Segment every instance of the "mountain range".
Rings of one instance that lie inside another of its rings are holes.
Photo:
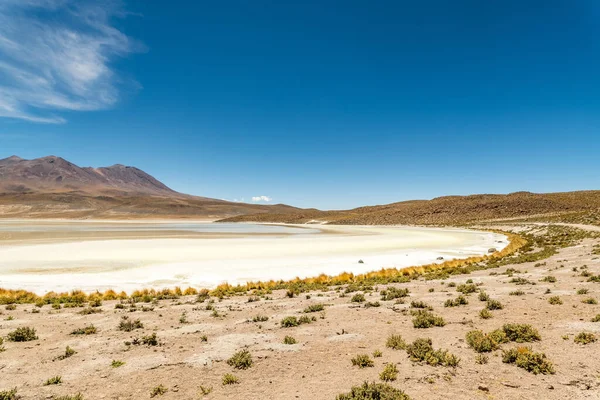
[[[183,218],[214,219],[237,215],[270,212],[285,213],[298,209],[280,204],[274,205],[246,204],[184,194],[173,190],[149,174],[137,168],[118,164],[108,167],[80,167],[60,157],[50,156],[30,160],[22,159],[16,155],[0,160],[0,217],[9,218]]]

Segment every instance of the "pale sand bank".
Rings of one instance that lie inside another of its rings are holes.
[[[492,233],[453,229],[402,227],[342,226],[296,227],[250,225],[220,228],[215,224],[208,224],[204,227],[195,226],[194,230],[206,231],[207,235],[194,238],[173,238],[166,235],[171,230],[154,224],[148,226],[158,237],[144,238],[147,230],[139,229],[139,239],[124,238],[111,240],[60,241],[56,239],[49,243],[28,242],[28,240],[0,242],[0,287],[16,289],[20,288],[40,293],[69,290],[77,288],[87,291],[111,289],[129,291],[145,287],[157,288],[178,286],[213,287],[224,282],[235,284],[258,280],[303,278],[324,273],[332,275],[344,272],[362,273],[388,267],[403,267],[434,262],[439,256],[450,259],[486,254],[489,248],[501,249],[509,243],[505,236]],[[211,237],[211,233],[233,229],[233,236]],[[125,229],[131,235],[131,229],[113,223],[109,228],[115,231]],[[72,229],[89,231],[89,224],[84,228],[75,222]],[[190,228],[179,222],[175,228],[182,230]],[[328,235],[322,232],[343,234]],[[166,237],[160,237],[162,231]]]

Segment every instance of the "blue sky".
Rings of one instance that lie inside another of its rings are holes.
[[[251,201],[252,197],[267,196],[273,202],[326,209],[350,207],[453,194],[502,193],[523,190],[542,192],[600,188],[600,3],[594,0],[566,1],[336,1],[146,1],[2,0],[0,7],[0,157],[16,154],[29,159],[54,153],[86,167],[122,163],[142,168],[178,191],[210,197]]]

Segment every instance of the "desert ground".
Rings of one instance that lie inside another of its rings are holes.
[[[159,300],[109,301],[73,308],[45,305],[22,304],[2,306],[0,334],[4,339],[0,356],[0,390],[6,390],[4,398],[13,399],[8,391],[14,388],[21,399],[139,399],[155,397],[167,399],[258,399],[333,399],[366,381],[383,383],[379,374],[388,366],[387,385],[401,390],[412,399],[600,399],[600,358],[595,356],[599,350],[600,322],[591,322],[600,312],[600,284],[593,279],[600,273],[599,238],[592,227],[580,226],[557,234],[578,236],[570,244],[544,260],[512,264],[434,279],[422,277],[404,283],[345,285],[298,293],[290,297],[286,289],[220,297],[196,295]],[[495,350],[479,353],[466,342],[467,333],[476,329],[488,333],[507,324],[529,324],[539,335],[536,341],[521,343],[505,340]],[[433,348],[445,350],[460,359],[435,366],[408,356],[408,345],[419,338],[431,338]],[[503,361],[503,351],[530,345],[534,352],[546,354],[528,365],[542,367],[539,374]],[[412,324],[416,307],[431,307],[433,315],[442,317],[446,325],[418,329]],[[497,227],[540,237],[548,233],[545,224],[505,224]],[[10,341],[11,332],[24,327],[34,328],[36,339],[23,342]],[[388,300],[391,287],[409,290],[406,296]],[[468,303],[449,307],[444,304],[460,295],[462,290]],[[392,349],[386,345],[391,335],[401,335]],[[226,374],[234,375],[236,383],[224,384]],[[482,318],[480,312],[489,307],[491,318]],[[485,295],[503,307],[490,307]],[[297,327],[291,321],[305,316]],[[228,362],[237,352],[246,350],[233,361]],[[360,355],[364,356],[353,365],[352,359]],[[474,285],[477,291],[464,290]]]

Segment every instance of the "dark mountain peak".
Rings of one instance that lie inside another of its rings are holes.
[[[93,168],[89,167],[82,168],[58,156],[51,155],[31,160],[24,160],[16,156],[0,160],[0,192],[14,192],[17,187],[19,192],[53,192],[78,191],[93,194],[100,194],[117,192],[127,194],[180,195],[162,183],[140,169],[119,164],[108,167]]]

